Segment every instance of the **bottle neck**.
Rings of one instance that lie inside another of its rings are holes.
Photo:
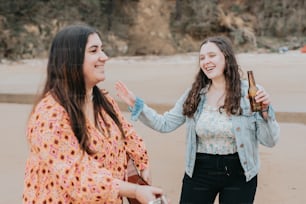
[[[252,71],[248,71],[247,74],[248,74],[248,78],[249,86],[256,86],[255,80],[253,74],[253,72]]]

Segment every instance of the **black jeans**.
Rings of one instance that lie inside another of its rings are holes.
[[[216,197],[219,195],[219,204],[253,204],[257,186],[257,175],[248,182],[247,182],[237,153],[229,155],[214,155],[201,153],[197,153],[195,167],[192,179],[185,173],[183,181],[180,204],[213,204]]]

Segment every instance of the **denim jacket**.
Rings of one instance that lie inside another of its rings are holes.
[[[240,105],[243,111],[242,115],[231,115],[230,119],[232,122],[232,130],[235,135],[238,154],[246,177],[247,182],[257,175],[260,166],[258,146],[259,143],[268,147],[273,147],[279,139],[280,129],[275,117],[275,113],[272,106],[270,104],[268,111],[268,119],[265,121],[259,112],[251,112],[248,97],[248,83],[244,79],[241,83],[241,89],[242,93]],[[142,99],[137,97],[134,107],[131,109],[131,119],[136,122],[138,119],[146,125],[159,132],[165,133],[173,131],[185,123],[187,128],[186,145],[185,171],[188,176],[192,177],[196,156],[197,138],[195,129],[197,120],[198,120],[204,105],[206,98],[205,94],[208,90],[207,87],[201,90],[201,99],[194,116],[190,118],[183,115],[183,105],[190,90],[189,89],[181,96],[172,109],[163,114],[159,114],[153,109],[147,106]]]

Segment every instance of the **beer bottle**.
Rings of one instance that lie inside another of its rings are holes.
[[[256,93],[258,89],[256,86],[256,85],[253,73],[252,71],[247,71],[249,87],[248,90],[248,94],[250,102],[250,106],[253,113],[254,112],[261,111],[262,109],[262,105],[261,103],[257,103],[255,100]]]

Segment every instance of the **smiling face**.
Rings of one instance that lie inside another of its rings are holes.
[[[225,59],[224,55],[216,44],[211,42],[206,42],[208,43],[203,44],[200,51],[200,67],[204,73],[208,78],[212,80],[220,78],[224,78],[225,60]]]
[[[105,52],[104,53],[102,42],[98,34],[94,33],[90,35],[89,35],[86,46],[85,51],[83,67],[84,76],[85,80],[86,88],[89,89],[96,85],[98,83],[105,80],[104,68],[105,62],[109,59]]]

